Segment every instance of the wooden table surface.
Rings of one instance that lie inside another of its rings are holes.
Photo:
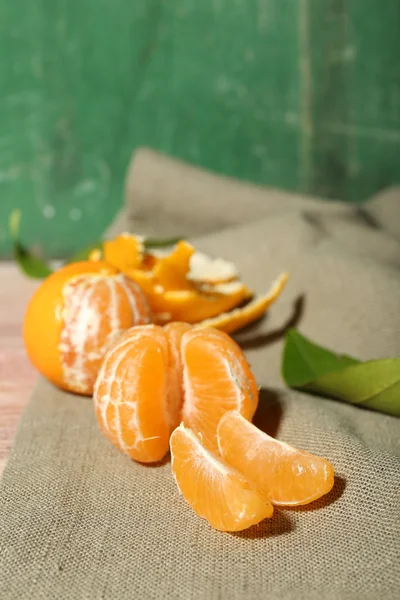
[[[13,264],[0,262],[0,475],[4,468],[9,451],[11,447],[19,419],[28,399],[37,377],[37,373],[30,364],[25,353],[21,333],[21,329],[24,312],[28,301],[40,281],[29,279],[23,276]]]

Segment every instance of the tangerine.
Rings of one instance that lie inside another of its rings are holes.
[[[258,388],[241,349],[227,334],[210,328],[196,328],[184,323],[170,323],[164,327],[153,325],[135,327],[122,334],[106,354],[94,389],[94,402],[97,418],[105,436],[122,451],[133,459],[140,462],[158,462],[168,451],[170,435],[181,421],[201,437],[203,444],[210,450],[218,451],[216,432],[219,420],[226,411],[236,409],[246,418],[251,419],[256,409],[258,401]]]
[[[23,337],[28,357],[37,370],[55,385],[66,390],[85,395],[91,395],[101,362],[107,346],[116,335],[136,324],[150,323],[150,314],[146,299],[139,286],[109,265],[103,262],[83,261],[64,266],[45,279],[32,297],[26,309],[23,326]]]

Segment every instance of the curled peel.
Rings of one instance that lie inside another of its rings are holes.
[[[195,290],[165,290],[157,295],[153,294],[149,300],[155,318],[158,319],[158,313],[162,312],[171,313],[173,321],[183,321],[189,323],[197,323],[206,319],[210,319],[228,311],[239,305],[245,300],[249,298],[250,291],[245,285],[241,285],[235,292],[229,295],[210,293],[202,293]]]
[[[252,293],[240,280],[234,280],[229,282],[214,284],[204,283],[200,283],[196,286],[199,291],[205,294],[218,294],[224,296],[231,296],[239,291],[244,291],[245,289],[244,299],[248,299],[254,296]]]
[[[146,252],[142,237],[125,233],[103,243],[104,260],[139,285],[146,296],[149,303],[154,322],[163,324],[170,321],[182,321],[190,323],[216,327],[230,333],[260,318],[280,294],[287,279],[287,274],[282,275],[267,295],[256,298],[244,307],[237,308],[254,297],[253,292],[241,281],[235,264],[220,258],[214,259],[196,250],[187,240],[179,240],[170,251],[157,252]],[[97,260],[97,256],[92,254],[90,259]]]
[[[246,326],[262,317],[271,305],[275,302],[282,292],[288,279],[288,274],[283,272],[274,283],[268,292],[264,295],[257,297],[242,308],[236,308],[230,312],[226,312],[215,317],[204,320],[196,325],[198,327],[213,327],[219,329],[228,333],[232,333]]]

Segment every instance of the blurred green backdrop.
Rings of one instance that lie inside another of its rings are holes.
[[[42,248],[46,255],[61,256],[97,238],[121,205],[124,174],[133,149],[144,144],[219,172],[274,186],[358,203],[386,185],[400,181],[400,0],[265,0],[2,0],[0,7],[1,68],[0,73],[0,256],[10,254],[7,226],[9,212],[17,206],[23,210],[21,237],[26,244]]]

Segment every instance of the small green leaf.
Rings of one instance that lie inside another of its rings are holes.
[[[144,246],[146,249],[159,248],[167,247],[175,245],[180,241],[184,239],[183,237],[176,237],[172,238],[168,238],[160,239],[152,238],[148,238],[144,240]]]
[[[103,242],[97,242],[83,248],[79,250],[70,257],[66,262],[66,264],[88,260],[90,255],[92,251],[96,250],[100,250],[102,255],[103,249]]]
[[[362,362],[349,356],[336,354],[311,342],[295,330],[290,330],[286,336],[282,366],[282,375],[286,384],[290,387],[340,400],[400,417],[400,358],[384,359]]]
[[[9,227],[10,233],[13,243],[13,249],[14,257],[21,270],[28,276],[32,278],[43,279],[53,272],[46,262],[32,255],[20,242],[18,238],[19,234],[19,229],[21,217],[21,210],[16,209],[10,214],[9,221]]]

